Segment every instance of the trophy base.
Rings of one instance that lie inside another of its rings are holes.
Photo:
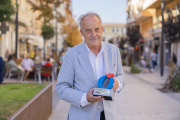
[[[93,96],[101,96],[105,99],[103,100],[108,100],[113,101],[114,99],[114,93],[112,89],[96,88],[95,87],[93,94]]]

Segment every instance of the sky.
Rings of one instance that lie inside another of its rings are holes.
[[[126,1],[128,0],[72,0],[72,10],[73,16],[77,22],[78,17],[82,14],[89,12],[95,12],[99,14],[101,18],[103,23],[126,23],[126,14],[125,10],[126,6]]]

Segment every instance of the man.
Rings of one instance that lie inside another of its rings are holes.
[[[151,52],[151,58],[153,69],[154,69],[157,63],[157,55],[155,49],[152,54]]]
[[[140,61],[143,68],[148,68],[149,72],[152,72],[151,67],[149,64],[148,65],[144,59],[144,56],[139,57],[141,58],[141,61]]]
[[[20,73],[22,75],[21,79],[21,83],[23,81],[24,77],[24,70],[23,70],[18,66],[17,65],[15,61],[15,59],[14,55],[10,55],[8,59],[8,63],[10,67],[12,72],[15,73]]]
[[[9,57],[10,53],[9,54],[9,50],[8,48],[5,54],[5,60],[7,61]]]
[[[24,80],[25,78],[26,80],[29,74],[33,69],[34,63],[32,59],[30,59],[30,55],[28,54],[27,53],[27,57],[23,59],[23,61],[21,63],[22,67],[24,68],[26,72]]]
[[[94,88],[99,88],[97,83],[98,79],[106,74],[111,73],[115,74],[114,80],[114,84],[112,89],[117,92],[120,92],[126,83],[122,66],[119,50],[117,47],[111,44],[102,42],[102,35],[103,29],[101,20],[100,16],[95,13],[88,13],[81,16],[79,20],[80,22],[80,30],[81,34],[84,38],[84,42],[72,48],[66,52],[60,71],[58,76],[58,80],[55,88],[57,93],[60,98],[70,103],[71,103],[69,111],[68,119],[71,120],[115,120],[115,110],[114,101],[107,101],[100,97],[102,96],[96,96],[96,97],[92,95]]]
[[[34,53],[33,48],[30,52],[30,57],[33,61],[34,59],[35,55],[35,51]]]

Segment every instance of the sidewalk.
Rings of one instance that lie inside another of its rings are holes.
[[[157,67],[154,73],[149,73],[131,74],[127,73],[129,68],[130,67],[123,67],[124,71],[126,72],[125,74],[127,82],[127,84],[123,90],[118,94],[117,93],[115,98],[116,108],[116,119],[119,120],[180,120],[180,93],[165,93],[161,92],[156,88],[160,88],[165,81],[166,77],[165,76],[165,74],[166,76],[168,71],[166,69],[164,73],[164,77],[160,77],[159,67],[158,69]],[[49,119],[50,120],[67,120],[68,111],[70,104],[61,100],[60,99],[58,103],[53,110],[52,114]]]

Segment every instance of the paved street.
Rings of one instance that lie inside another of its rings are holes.
[[[133,75],[128,73],[129,69],[128,67],[124,67],[124,71],[126,72],[126,76],[127,84],[120,94],[116,94],[116,98],[115,99],[117,110],[116,109],[116,114],[117,120],[180,120],[180,93],[171,93],[173,92],[164,93],[158,90],[157,88],[161,88],[162,85],[165,81],[166,76],[168,71],[166,69],[164,77],[160,77],[159,74],[159,68],[156,69],[154,73],[147,73],[133,74]],[[56,99],[57,104],[52,105],[54,106],[52,114],[49,119],[50,120],[66,120],[68,115],[69,103],[65,102],[61,100],[57,100],[58,99],[56,95],[54,93],[54,98]]]

